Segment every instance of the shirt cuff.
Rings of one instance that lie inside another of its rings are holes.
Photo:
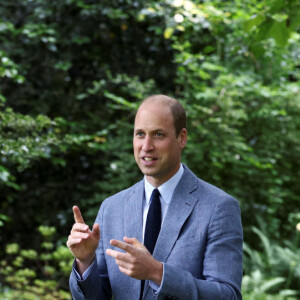
[[[162,263],[163,265],[163,274],[161,284],[159,285],[152,281],[149,281],[149,283],[150,287],[154,290],[154,294],[158,294],[160,291],[161,287],[163,283],[164,277],[164,263]]]
[[[83,274],[82,275],[82,276],[78,273],[77,268],[76,260],[75,260],[73,265],[73,269],[76,277],[76,279],[80,280],[84,280],[88,277],[95,262],[95,259]]]

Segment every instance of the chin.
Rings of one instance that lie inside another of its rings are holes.
[[[156,172],[151,172],[151,171],[146,169],[145,171],[145,169],[141,169],[141,171],[144,175],[148,176],[152,176],[150,177],[155,176]]]
[[[147,176],[156,177],[154,176],[158,173],[154,170],[152,170],[150,169],[145,167],[141,167],[140,169],[143,174]]]

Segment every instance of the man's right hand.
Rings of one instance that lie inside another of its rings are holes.
[[[70,250],[75,258],[76,258],[77,268],[80,274],[82,275],[84,271],[88,268],[93,261],[95,257],[95,252],[99,242],[100,238],[100,229],[98,224],[93,224],[93,231],[90,230],[88,225],[86,225],[82,217],[80,210],[77,206],[73,206],[74,219],[75,221],[70,234],[68,238],[67,245]]]

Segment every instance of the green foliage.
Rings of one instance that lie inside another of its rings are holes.
[[[267,299],[272,296],[262,296],[266,293],[271,293],[274,295],[278,295],[279,299],[287,299],[284,297],[291,296],[296,297],[300,295],[298,289],[300,282],[300,252],[299,248],[300,242],[300,233],[295,230],[293,240],[291,241],[277,242],[271,239],[259,229],[253,226],[252,231],[258,238],[260,242],[259,244],[260,248],[256,250],[249,247],[247,243],[244,244],[244,270],[246,275],[243,278],[243,289],[244,293],[249,295],[249,299],[254,299],[259,296],[263,299]],[[262,221],[259,221],[263,224],[267,224]],[[290,299],[297,299],[295,298],[287,298]]]
[[[189,141],[185,154],[185,159],[201,177],[222,187],[234,194],[240,200],[244,217],[244,224],[251,224],[256,221],[253,217],[253,212],[265,215],[269,224],[269,231],[278,236],[287,237],[291,227],[295,225],[284,221],[296,213],[295,208],[299,206],[299,191],[297,181],[299,177],[299,127],[300,97],[298,80],[300,75],[298,66],[300,62],[298,54],[300,36],[292,30],[288,48],[280,48],[270,39],[261,39],[260,45],[262,50],[259,54],[255,52],[249,42],[251,37],[236,24],[250,17],[253,12],[259,12],[253,8],[248,12],[240,1],[236,7],[231,7],[231,1],[221,2],[215,1],[202,4],[198,4],[187,1],[174,1],[172,13],[166,15],[167,23],[174,33],[166,38],[172,39],[172,46],[175,51],[175,60],[177,64],[177,75],[178,95],[186,104],[189,121]],[[270,13],[276,14],[274,10],[263,1],[262,6]],[[285,11],[290,11],[295,3],[291,2]]]
[[[13,79],[14,80],[19,83],[23,83],[25,79],[23,76],[19,75],[18,68],[18,67],[8,56],[5,52],[0,50],[0,77],[4,77]],[[4,23],[0,23],[0,27],[2,25],[3,27]],[[2,103],[4,99],[5,98],[2,98]]]
[[[281,277],[277,277],[266,279],[260,270],[257,270],[252,273],[243,277],[242,289],[243,295],[243,299],[252,300],[270,300],[268,299],[284,300],[286,299],[293,300],[297,299],[298,292],[294,290],[280,290],[280,288],[283,284],[285,282],[285,278]]]
[[[6,263],[6,278],[18,271],[23,281],[7,289],[0,287],[8,299],[35,299],[36,295],[41,295],[39,299],[47,299],[45,291],[56,290],[61,299],[67,299],[67,275],[69,271],[69,251],[63,245],[73,222],[71,207],[75,204],[79,205],[85,217],[85,221],[91,225],[102,201],[108,196],[135,183],[141,176],[132,156],[132,135],[134,116],[139,102],[149,94],[163,93],[174,96],[183,102],[187,110],[189,141],[184,153],[184,162],[202,178],[224,189],[239,199],[245,231],[246,250],[244,286],[245,299],[282,299],[294,290],[299,279],[297,268],[291,265],[292,260],[298,263],[299,250],[294,245],[280,242],[294,236],[294,229],[300,218],[299,210],[300,96],[299,84],[300,76],[300,28],[299,0],[267,0],[225,0],[196,1],[182,0],[154,1],[141,2],[132,0],[100,1],[63,0],[45,1],[16,0],[2,3],[0,9],[0,256]],[[20,287],[26,280],[33,288],[20,294]],[[257,244],[257,235],[263,241],[261,249]],[[264,224],[255,216],[264,216]],[[36,233],[38,228],[43,240]],[[54,243],[54,234],[58,242]]]
[[[51,299],[69,300],[71,298],[69,293],[65,291],[65,284],[71,269],[73,258],[70,252],[66,246],[55,246],[54,241],[56,231],[54,227],[40,226],[39,231],[43,238],[39,250],[29,249],[22,249],[16,244],[7,244],[5,257],[1,262],[0,279],[8,287],[4,288],[0,285],[0,298],[11,300],[15,299],[26,300],[33,300],[40,299],[44,300]],[[43,245],[46,241],[54,246],[49,249],[45,248]]]
[[[4,222],[9,220],[9,219],[6,215],[0,214],[0,226],[1,228],[4,224]]]
[[[260,1],[259,6],[260,10],[255,9],[255,13],[251,16],[249,20],[245,21],[244,26],[244,31],[252,33],[255,43],[258,43],[265,39],[269,38],[273,38],[279,46],[285,46],[292,32],[299,26],[300,22],[299,5],[298,1],[288,1],[278,0],[276,1]]]

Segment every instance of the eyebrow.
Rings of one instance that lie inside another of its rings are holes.
[[[158,132],[159,131],[166,132],[166,130],[161,128],[158,128],[153,130],[149,131],[151,132]],[[134,132],[142,131],[146,131],[144,129],[136,128],[138,129],[134,129]]]

